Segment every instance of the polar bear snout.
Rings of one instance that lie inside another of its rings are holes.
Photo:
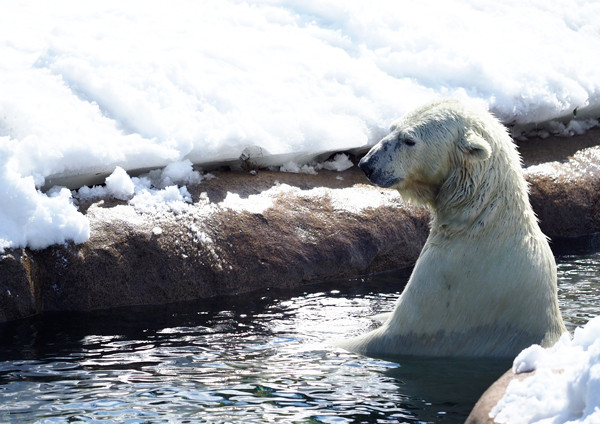
[[[382,159],[377,149],[373,148],[368,154],[361,159],[358,165],[360,169],[364,172],[368,179],[373,183],[384,188],[388,188],[397,184],[400,180],[393,173],[388,171],[389,165],[389,160]]]
[[[368,179],[370,179],[372,175],[376,169],[377,168],[373,166],[373,161],[369,161],[369,158],[366,156],[359,161],[358,167],[364,172]]]

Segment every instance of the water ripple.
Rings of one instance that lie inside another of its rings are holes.
[[[289,422],[312,423],[378,422],[453,423],[462,422],[481,392],[511,364],[504,361],[407,358],[392,362],[362,357],[333,347],[333,340],[366,331],[376,325],[371,316],[391,309],[407,277],[405,272],[330,285],[320,285],[294,291],[269,291],[254,295],[152,308],[132,308],[87,314],[53,314],[1,327],[0,362],[0,421],[54,423],[81,422],[126,423],[235,422]],[[599,254],[559,257],[559,288],[562,308],[570,330],[595,315],[600,299]]]

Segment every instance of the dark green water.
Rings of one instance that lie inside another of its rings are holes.
[[[462,423],[484,389],[511,365],[510,361],[431,359],[401,359],[391,362],[363,357],[332,347],[331,341],[366,331],[375,324],[371,316],[391,309],[408,276],[404,271],[360,280],[310,286],[296,291],[267,291],[257,294],[164,307],[134,308],[83,314],[50,314],[0,327],[0,422],[79,423],[186,423],[206,422],[225,423],[295,422],[306,423],[424,423]],[[600,302],[600,253],[583,253],[558,257],[561,307],[570,330],[598,314]]]

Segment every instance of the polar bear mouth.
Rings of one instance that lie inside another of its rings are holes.
[[[396,186],[400,184],[404,179],[389,175],[383,172],[376,172],[366,177],[373,183],[380,187],[385,188],[391,188]]]
[[[384,188],[389,188],[394,186],[398,184],[402,179],[390,172],[387,172],[377,166],[379,161],[373,157],[368,158],[366,157],[360,161],[358,166],[365,174],[369,181],[378,186]]]

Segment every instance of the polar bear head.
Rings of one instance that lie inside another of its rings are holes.
[[[501,127],[498,131],[506,133],[504,128],[486,111],[473,105],[453,99],[442,99],[419,108],[392,124],[390,134],[377,143],[358,164],[372,183],[385,188],[395,188],[410,199],[419,203],[432,204],[441,186],[453,175],[468,174],[482,162],[487,161],[492,154],[494,147],[490,143],[489,127]]]

